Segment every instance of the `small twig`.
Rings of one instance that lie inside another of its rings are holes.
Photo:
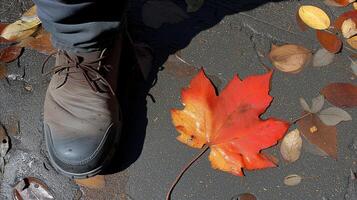
[[[172,184],[166,196],[166,200],[170,200],[171,199],[171,195],[173,190],[181,178],[184,174],[191,166],[194,163],[209,149],[209,146],[207,145],[205,145],[199,154],[192,159],[182,170],[176,178],[174,182]]]
[[[294,124],[300,120],[308,116],[312,115],[312,113],[308,112],[310,113],[307,113],[300,117],[292,121],[291,124]]]

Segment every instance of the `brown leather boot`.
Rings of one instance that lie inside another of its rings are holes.
[[[53,69],[54,74],[47,90],[44,107],[44,131],[47,149],[51,163],[57,171],[67,176],[74,178],[86,178],[98,174],[109,161],[114,153],[114,147],[118,142],[121,130],[121,119],[120,108],[115,93],[118,74],[118,69],[120,54],[120,42],[114,47],[95,52],[87,53],[72,53],[61,50],[57,53],[55,66]]]

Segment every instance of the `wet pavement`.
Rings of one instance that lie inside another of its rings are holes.
[[[150,63],[154,71],[159,70],[156,78],[154,73],[145,73],[148,81],[139,80],[135,83],[125,82],[123,88],[128,88],[129,100],[123,100],[127,123],[124,138],[118,155],[106,177],[106,188],[99,190],[81,188],[71,180],[56,173],[49,163],[45,151],[42,132],[42,118],[44,95],[50,78],[42,76],[40,66],[46,56],[27,49],[17,62],[9,64],[8,73],[22,75],[25,71],[25,80],[32,85],[33,91],[26,91],[23,81],[0,81],[0,121],[6,128],[11,138],[11,149],[6,158],[7,163],[0,187],[0,199],[11,199],[12,186],[23,177],[32,176],[43,180],[50,188],[57,199],[97,199],[160,200],[164,198],[171,183],[184,165],[197,154],[197,150],[187,147],[176,140],[177,133],[171,123],[170,109],[182,107],[180,100],[180,90],[187,85],[199,68],[203,68],[220,91],[237,72],[243,78],[249,75],[264,73],[262,64],[271,65],[267,59],[260,56],[269,53],[271,43],[279,44],[290,43],[299,44],[316,51],[319,47],[313,31],[301,33],[295,23],[295,14],[299,5],[308,4],[320,5],[333,19],[345,10],[341,8],[331,9],[316,1],[288,1],[274,2],[259,0],[242,2],[233,0],[206,0],[201,9],[193,13],[187,13],[185,1],[134,0],[130,3],[128,20],[130,29],[137,44],[149,44],[154,60],[148,59],[138,63],[147,70]],[[172,199],[180,199],[229,200],[237,194],[248,192],[256,195],[259,200],[274,200],[278,199],[291,200],[341,200],[345,194],[350,170],[357,170],[357,152],[349,147],[356,136],[357,120],[357,109],[346,109],[355,120],[338,125],[338,160],[321,157],[304,152],[299,160],[291,165],[281,161],[278,168],[247,172],[245,177],[238,177],[212,169],[206,154],[192,166],[175,188]],[[348,51],[338,55],[332,64],[320,68],[308,67],[298,74],[293,75],[275,71],[272,82],[271,94],[275,97],[271,106],[263,117],[275,116],[287,120],[293,120],[300,116],[302,111],[299,104],[299,96],[309,100],[318,95],[321,88],[332,82],[347,82],[356,83],[349,71]],[[31,3],[27,1],[9,1],[1,0],[0,5],[0,18],[2,22],[10,22],[18,18]],[[298,174],[304,177],[318,177],[304,180],[298,186],[290,187],[284,185],[283,178],[290,174]],[[164,64],[169,55],[178,51],[188,65]],[[143,92],[136,91],[148,89],[152,79],[156,80],[148,96]],[[268,151],[280,159],[277,147]]]

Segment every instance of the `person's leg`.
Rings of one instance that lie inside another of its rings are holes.
[[[119,61],[121,49],[120,45],[119,28],[122,9],[116,3],[100,0],[35,0],[38,10],[38,14],[46,30],[51,33],[54,46],[59,49],[56,58],[56,64],[53,70],[53,75],[46,94],[44,109],[44,132],[49,158],[53,167],[60,173],[73,178],[86,178],[100,173],[113,154],[113,150],[119,139],[121,128],[120,108],[115,96]]]
[[[121,0],[114,3],[112,1],[104,0],[33,0],[37,6],[37,11],[38,15],[41,20],[44,28],[52,34],[52,41],[55,47],[64,50],[76,52],[86,52],[99,50],[108,47],[108,45],[112,44],[118,30],[125,4],[125,0]]]

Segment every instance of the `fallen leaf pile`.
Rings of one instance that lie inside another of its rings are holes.
[[[302,31],[306,31],[308,27],[316,30],[316,37],[321,46],[321,48],[314,53],[313,60],[313,66],[318,67],[326,66],[332,63],[336,54],[341,52],[343,48],[343,44],[342,40],[345,40],[348,45],[353,49],[357,50],[357,10],[353,10],[343,13],[332,22],[331,21],[329,16],[320,8],[310,5],[302,5],[299,9],[296,16],[296,21],[298,26]],[[344,7],[352,3],[355,8],[357,8],[357,3],[353,0],[325,0],[324,3],[329,6]],[[351,66],[350,64],[351,71],[354,76],[353,79],[357,76],[357,65],[355,62],[356,53],[354,53],[348,57],[351,61]],[[350,49],[349,52],[354,51]]]
[[[20,19],[11,24],[0,24],[0,44],[7,47],[0,49],[0,64],[1,62],[0,69],[1,73],[0,78],[7,76],[2,74],[6,72],[6,65],[3,63],[8,63],[13,61],[17,59],[21,54],[24,47],[27,48],[33,49],[40,52],[40,53],[49,54],[53,53],[55,50],[52,45],[50,38],[50,34],[43,29],[41,25],[41,21],[36,14],[36,6],[33,6],[26,12],[22,15]]]
[[[174,109],[171,111],[173,123],[180,134],[177,139],[183,143],[195,148],[201,148],[205,145],[209,146],[211,150],[209,159],[213,168],[222,170],[239,176],[243,175],[243,168],[250,170],[274,167],[275,163],[259,151],[275,145],[282,138],[289,127],[289,123],[272,118],[265,120],[260,119],[259,116],[265,111],[272,101],[272,97],[269,94],[272,71],[262,75],[250,76],[242,80],[235,76],[222,92],[217,96],[214,87],[201,69],[195,78],[191,81],[190,86],[182,91],[182,101],[185,106],[183,110]]]

